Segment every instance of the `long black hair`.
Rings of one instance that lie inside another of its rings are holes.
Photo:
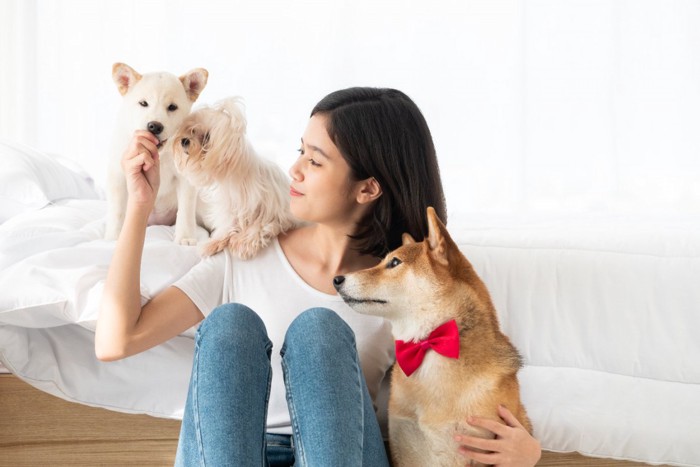
[[[427,124],[417,105],[404,93],[395,89],[362,87],[354,87],[331,93],[322,99],[312,110],[311,115],[322,114],[328,117],[327,130],[330,137],[348,164],[354,180],[364,180],[373,176],[382,188],[382,194],[375,203],[374,208],[361,222],[354,237],[358,242],[361,253],[381,257],[401,244],[401,236],[405,231],[420,242],[427,233],[426,207],[433,206],[439,218],[446,224],[447,218],[444,194],[433,140]]]

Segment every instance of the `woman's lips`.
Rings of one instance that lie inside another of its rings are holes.
[[[290,187],[290,195],[294,197],[302,196],[303,194],[295,190],[294,188]]]

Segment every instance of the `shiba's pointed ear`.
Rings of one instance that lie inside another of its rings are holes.
[[[117,87],[121,95],[125,95],[132,86],[143,77],[131,67],[123,63],[114,63],[112,69],[112,76],[114,81],[117,85]]]
[[[208,71],[203,68],[196,68],[181,76],[179,78],[183,85],[190,101],[195,102],[207,83],[208,77]]]
[[[412,236],[408,233],[403,233],[402,236],[402,245],[406,245],[416,243]]]
[[[431,256],[440,263],[445,265],[449,264],[448,257],[446,234],[446,229],[438,217],[433,207],[428,207],[427,209],[428,227],[429,229],[427,241]]]

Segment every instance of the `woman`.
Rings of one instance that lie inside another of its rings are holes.
[[[405,94],[392,89],[352,88],[329,94],[314,108],[301,142],[300,155],[290,170],[291,213],[308,224],[280,236],[271,246],[249,261],[234,260],[227,252],[202,261],[184,277],[141,308],[139,271],[147,221],[159,184],[157,140],[149,132],[137,131],[122,160],[130,195],[126,217],[109,271],[96,332],[96,353],[101,360],[114,360],[138,353],[172,338],[203,320],[196,334],[194,362],[176,461],[177,465],[351,465],[389,465],[371,400],[392,360],[390,331],[382,320],[352,312],[334,292],[332,277],[376,265],[384,254],[398,246],[403,231],[421,239],[427,230],[425,207],[431,204],[443,221],[447,217],[433,140],[421,112]],[[539,444],[505,414],[508,429],[487,425],[489,421],[473,420],[473,424],[494,430],[499,436],[488,445],[489,454],[475,453],[470,448],[483,448],[483,440],[461,439],[454,443],[468,458],[500,465],[534,465],[540,454]]]

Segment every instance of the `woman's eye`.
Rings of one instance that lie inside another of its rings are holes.
[[[174,104],[170,104],[167,109],[168,111],[172,112],[178,109],[178,106]]]
[[[148,107],[148,102],[146,100],[142,100],[138,102],[140,103],[139,104],[143,107]]]
[[[399,259],[395,257],[394,258],[393,257],[389,263],[388,262],[386,268],[389,269],[390,269],[394,268],[402,263],[403,262]]]
[[[303,148],[300,148],[296,150],[299,152],[300,156],[303,156],[304,155],[304,151]]]
[[[319,167],[322,165],[318,163],[312,158],[310,158],[308,159],[310,164],[315,167]]]

